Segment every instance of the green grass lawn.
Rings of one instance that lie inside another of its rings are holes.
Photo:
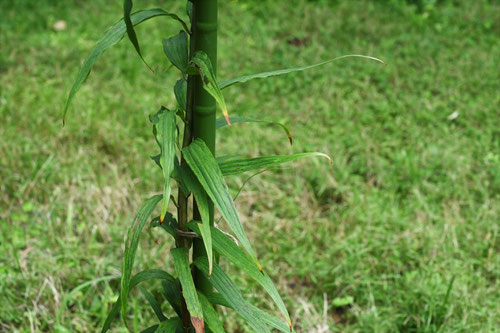
[[[283,121],[295,136],[292,148],[278,127],[239,123],[219,130],[217,154],[251,156],[320,150],[333,156],[333,166],[321,159],[303,160],[252,179],[235,203],[261,261],[284,296],[298,332],[492,332],[500,330],[500,4],[495,1],[452,1],[420,9],[393,1],[220,1],[219,78],[225,79],[261,71],[308,64],[344,54],[361,53],[385,59],[387,66],[361,59],[348,59],[306,72],[233,86],[224,91],[230,114]],[[174,105],[172,86],[178,75],[173,71],[163,72],[169,65],[162,51],[161,39],[177,33],[180,27],[161,17],[136,28],[146,60],[159,72],[153,76],[136,55],[131,44],[124,41],[105,53],[76,97],[68,115],[66,128],[61,126],[62,107],[77,70],[103,31],[122,16],[122,1],[5,1],[0,2],[0,249],[0,332],[96,332],[118,294],[124,236],[142,199],[161,191],[162,173],[148,157],[157,152],[147,117],[162,105]],[[143,233],[136,268],[174,268],[167,251],[172,244],[167,235]],[[136,332],[155,323],[144,296],[134,291],[130,306],[130,320]],[[251,280],[224,264],[253,303],[265,308],[271,303]],[[135,8],[162,7],[183,14],[183,1],[135,1]],[[222,310],[228,332],[248,332],[241,321],[231,311]],[[246,177],[230,177],[227,182],[235,193]],[[57,32],[52,27],[57,20],[66,20],[67,30]],[[354,298],[350,306],[338,306],[344,297]],[[114,321],[115,332],[126,332],[118,320]]]

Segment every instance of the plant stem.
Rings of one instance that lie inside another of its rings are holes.
[[[192,27],[191,49],[195,52],[202,51],[207,54],[211,62],[215,73],[217,66],[217,34],[218,0],[193,0]],[[194,139],[201,138],[206,144],[214,156],[215,154],[215,137],[216,105],[215,101],[211,95],[204,90],[202,84],[200,76],[193,77],[192,106],[192,133]],[[195,269],[193,273],[194,282],[200,291],[207,293],[212,291],[212,286],[206,277],[199,271]],[[202,240],[193,240],[193,258],[206,255]],[[214,211],[213,203],[209,202],[210,222],[213,225]],[[194,208],[193,217],[196,221],[201,219],[198,210]]]

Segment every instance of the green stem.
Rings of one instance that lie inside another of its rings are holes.
[[[215,71],[217,67],[217,34],[218,0],[193,0],[192,29],[191,48],[193,52],[202,51],[207,54]],[[192,133],[194,139],[201,138],[207,145],[211,152],[215,155],[216,104],[212,96],[204,90],[202,84],[200,75],[193,77],[192,106]],[[198,289],[203,292],[207,293],[212,291],[212,286],[200,271],[194,270],[194,281]],[[193,243],[193,258],[207,255],[202,240],[195,239]],[[210,223],[213,224],[214,210],[213,203],[210,202],[209,206],[210,216]],[[193,213],[193,217],[196,221],[201,219],[198,211],[196,208]]]

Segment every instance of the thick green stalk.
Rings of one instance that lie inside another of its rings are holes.
[[[215,72],[217,67],[217,34],[218,0],[193,0],[191,51],[202,51],[207,54]],[[216,104],[214,98],[207,92],[203,88],[200,76],[194,76],[192,83],[192,134],[194,139],[199,138],[203,139],[213,154],[215,155]],[[197,288],[203,292],[208,292],[212,290],[211,284],[203,275],[200,271],[194,270],[194,280]],[[195,258],[206,254],[202,241],[196,239],[193,243],[193,257]],[[210,222],[213,223],[214,213],[213,203],[209,203],[210,215]],[[193,216],[196,221],[201,219],[196,208]]]

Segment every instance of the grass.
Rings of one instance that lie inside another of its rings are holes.
[[[282,291],[298,332],[494,332],[500,327],[500,241],[499,237],[500,150],[499,78],[500,58],[500,6],[493,1],[445,2],[419,9],[392,1],[299,1],[293,6],[283,6],[282,2],[226,1],[220,2],[219,77],[224,79],[259,71],[302,65],[349,53],[369,54],[386,60],[387,66],[355,58],[281,79],[259,80],[226,89],[229,114],[284,121],[294,134],[294,147],[288,147],[286,137],[277,127],[239,124],[219,130],[218,155],[242,154],[246,156],[319,150],[333,155],[333,167],[321,160],[296,162],[294,167],[268,172],[254,178],[237,199],[237,206],[260,259]],[[146,60],[161,73],[153,77],[134,53],[132,45],[123,42],[104,54],[74,102],[65,128],[61,128],[61,109],[78,67],[101,33],[121,16],[121,1],[66,1],[50,4],[37,1],[7,1],[0,4],[0,106],[0,332],[91,332],[100,326],[117,295],[124,235],[141,200],[161,190],[161,174],[149,157],[155,150],[147,115],[175,101],[169,88],[175,80],[174,71],[162,72],[168,65],[161,48],[161,39],[179,31],[169,20],[156,19],[137,28]],[[143,235],[137,262],[140,268],[173,267],[165,250],[170,244],[166,235]],[[135,292],[130,305],[130,322],[136,330],[151,325],[153,318],[142,295]],[[235,279],[258,305],[270,304],[251,281],[239,276]],[[246,332],[238,318],[224,310],[228,332]],[[182,3],[141,1],[135,7],[161,6],[182,13]],[[51,27],[58,19],[67,21],[68,29],[57,32]],[[234,177],[228,180],[234,192],[245,178]]]

